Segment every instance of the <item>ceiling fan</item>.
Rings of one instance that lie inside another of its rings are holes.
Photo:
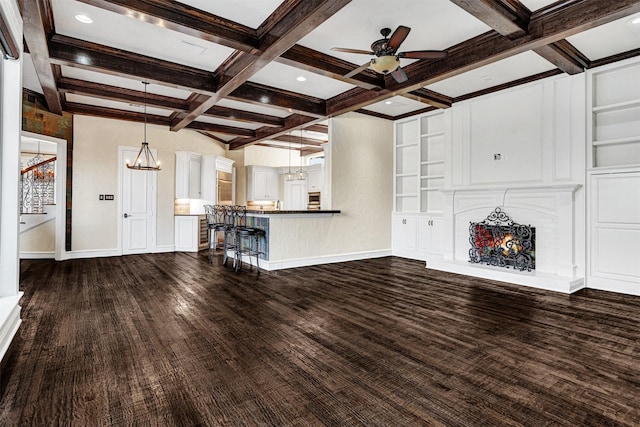
[[[411,28],[400,25],[393,33],[389,39],[388,37],[391,32],[390,28],[384,28],[379,31],[384,38],[374,41],[371,45],[371,51],[357,49],[341,48],[333,47],[331,50],[342,52],[359,54],[376,55],[370,61],[355,69],[348,73],[343,77],[351,77],[361,72],[370,67],[375,71],[382,74],[390,74],[399,84],[407,80],[406,74],[400,66],[400,58],[421,59],[437,59],[446,57],[447,51],[425,50],[400,52],[396,53],[398,49],[409,33]]]

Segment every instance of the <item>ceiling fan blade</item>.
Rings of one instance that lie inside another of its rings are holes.
[[[397,83],[402,83],[408,80],[408,78],[406,74],[402,68],[398,67],[397,69],[390,73],[392,77],[396,80]]]
[[[393,54],[396,51],[408,35],[411,29],[405,26],[398,26],[398,27],[391,36],[386,46],[391,49]]]
[[[341,52],[350,53],[361,54],[374,55],[374,52],[357,49],[343,48],[334,47],[330,50]]]
[[[370,61],[353,70],[345,75],[343,76],[346,78],[352,77],[358,74],[366,69],[370,66],[371,62]]]
[[[418,59],[436,59],[443,58],[447,56],[447,51],[425,50],[419,51],[413,51],[401,52],[396,55],[401,58]]]

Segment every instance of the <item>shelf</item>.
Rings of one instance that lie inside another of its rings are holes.
[[[440,190],[443,188],[441,187],[421,187],[421,190],[424,191],[433,191]]]
[[[419,175],[416,173],[399,173],[394,176],[398,178],[407,177],[416,177]]]
[[[417,142],[413,142],[411,143],[407,143],[396,145],[396,148],[402,148],[415,147],[419,145],[419,143]]]
[[[628,108],[640,106],[640,99],[636,99],[634,100],[626,101],[618,103],[600,106],[595,106],[591,109],[593,113],[597,113],[611,111]]]
[[[397,194],[394,196],[404,198],[412,197],[416,197],[419,195],[416,193],[404,193],[400,194]]]
[[[444,161],[442,160],[433,160],[429,161],[423,161],[422,160],[421,165],[429,165],[444,164]]]
[[[437,132],[432,132],[420,135],[422,136],[420,137],[429,137],[444,136],[445,134],[445,132],[443,131],[435,131]]]
[[[595,146],[599,146],[614,145],[634,143],[640,142],[640,135],[637,136],[621,138],[617,138],[604,140],[594,140],[592,144]]]
[[[444,175],[424,175],[420,177],[423,179],[440,179],[444,178]]]

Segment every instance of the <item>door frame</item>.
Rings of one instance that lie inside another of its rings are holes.
[[[117,229],[118,236],[117,241],[117,251],[120,255],[124,255],[123,250],[123,192],[123,183],[124,185],[123,174],[126,167],[124,153],[127,150],[138,152],[141,147],[127,146],[118,145],[118,185],[117,210],[118,214]],[[137,173],[150,173],[154,176],[151,181],[152,185],[151,194],[151,204],[152,208],[151,225],[152,244],[149,247],[149,253],[154,253],[157,249],[157,195],[158,191],[157,180],[157,172],[140,171]],[[151,149],[152,154],[157,158],[157,149]]]
[[[26,131],[21,131],[21,137],[36,139],[57,144],[56,152],[55,189],[56,216],[55,221],[55,235],[54,260],[59,261],[64,260],[69,258],[66,251],[66,200],[67,148],[67,140]]]

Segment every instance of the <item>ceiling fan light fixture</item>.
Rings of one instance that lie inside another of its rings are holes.
[[[400,65],[400,61],[397,56],[393,55],[386,55],[371,59],[371,68],[377,72],[383,74],[387,74],[392,72],[396,70]]]

